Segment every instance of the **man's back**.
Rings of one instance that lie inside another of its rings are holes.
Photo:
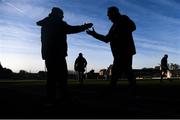
[[[163,70],[167,70],[168,68],[167,62],[167,58],[165,57],[164,56],[161,60],[161,69]]]
[[[65,29],[66,31],[66,22],[63,21],[57,17],[55,17],[49,16],[44,19],[40,21],[39,22],[41,27],[42,25],[41,33],[42,51],[42,55],[43,59],[46,59],[59,56],[60,58],[60,56],[64,57],[67,56],[67,49],[66,34]]]
[[[78,71],[83,71],[83,73],[87,64],[87,62],[85,58],[83,57],[78,57],[75,62],[75,69]]]
[[[113,24],[107,36],[107,38],[110,43],[112,51],[114,57],[121,55],[123,56],[128,55],[134,55],[136,52],[134,43],[132,35],[132,30],[133,32],[136,28],[134,22],[127,17],[128,16],[123,15],[122,14],[120,19],[119,17],[119,21]]]

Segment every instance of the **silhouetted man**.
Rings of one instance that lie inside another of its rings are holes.
[[[167,58],[168,60],[168,55],[166,53],[163,58],[161,60],[161,78],[160,82],[162,82],[164,76],[167,76],[167,71],[169,70],[168,65]]]
[[[135,24],[134,23],[129,17],[125,15],[121,15],[117,7],[116,7],[113,6],[108,8],[107,17],[108,15],[109,19],[113,24],[109,31],[109,33],[105,36],[97,33],[94,29],[92,30],[87,30],[87,33],[95,38],[107,43],[110,42],[110,44],[112,52],[114,58],[112,70],[112,77],[111,84],[112,88],[115,88],[118,79],[122,73],[126,73],[129,83],[131,89],[135,87],[136,81],[133,74],[132,65],[133,55],[136,54],[135,46],[134,43],[132,33],[136,28]]]
[[[82,83],[83,85],[83,81],[85,78],[84,74],[86,66],[87,66],[87,62],[85,58],[84,58],[82,53],[79,53],[79,55],[77,59],[75,61],[74,68],[76,72],[77,70],[78,74],[78,79],[81,85]]]
[[[54,7],[48,17],[44,18],[44,19],[37,22],[37,25],[41,26],[41,32],[42,52],[42,57],[45,62],[47,69],[47,92],[49,100],[52,101],[56,100],[56,90],[58,87],[61,97],[66,99],[67,95],[67,68],[66,59],[65,59],[67,55],[67,44],[66,37],[67,39],[67,34],[76,33],[83,31],[91,27],[92,27],[92,23],[85,24],[80,26],[73,26],[69,25],[64,21],[63,20],[63,12],[60,8]]]

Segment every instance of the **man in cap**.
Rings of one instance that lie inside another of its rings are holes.
[[[84,31],[89,28],[94,24],[90,23],[82,25],[72,26],[63,21],[64,15],[63,11],[59,8],[58,7],[54,7],[48,17],[44,18],[44,19],[37,22],[37,26],[41,26],[41,36],[42,50],[41,48],[42,55],[42,59],[46,61],[45,62],[47,70],[47,92],[48,98],[49,100],[54,102],[56,100],[56,96],[57,92],[56,90],[58,87],[58,92],[60,92],[60,98],[64,99],[68,97],[67,87],[67,73],[68,75],[66,59],[67,53],[67,34],[77,33],[80,32]]]

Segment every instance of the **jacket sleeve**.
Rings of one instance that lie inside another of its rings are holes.
[[[108,35],[104,36],[106,35],[102,35],[98,33],[96,33],[92,35],[93,37],[99,40],[107,43],[108,41]]]
[[[64,21],[64,25],[66,33],[69,34],[78,33],[86,30],[87,29],[86,25],[82,25],[72,26],[68,24],[65,22]]]

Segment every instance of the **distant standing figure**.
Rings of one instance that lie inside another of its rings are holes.
[[[108,15],[109,19],[113,24],[109,31],[109,33],[105,36],[97,33],[94,29],[93,27],[93,30],[87,30],[86,33],[102,41],[107,43],[110,42],[110,44],[112,52],[114,58],[112,70],[112,75],[111,84],[112,88],[116,87],[118,78],[119,78],[121,74],[126,72],[129,83],[130,88],[133,92],[134,87],[135,89],[136,82],[132,68],[133,55],[137,53],[136,52],[132,34],[132,32],[136,30],[136,27],[134,22],[127,16],[120,13],[117,7],[115,7],[113,6],[108,8],[107,17]]]
[[[59,96],[63,99],[68,97],[67,87],[67,66],[66,62],[67,50],[67,34],[76,33],[84,31],[89,28],[92,27],[92,23],[90,23],[78,26],[74,26],[68,25],[64,20],[63,22],[64,15],[63,11],[59,8],[55,7],[53,7],[51,12],[48,17],[44,18],[44,19],[37,22],[37,26],[41,26],[41,36],[42,50],[41,48],[42,55],[42,59],[46,61],[45,62],[47,69],[47,91],[48,99],[52,102],[56,101],[57,90],[56,92],[57,88],[59,93],[60,92]]]
[[[82,53],[79,53],[79,54],[78,58],[76,58],[74,66],[75,71],[79,72],[78,73],[78,79],[81,85],[82,85],[85,78],[84,74],[86,66],[87,66],[87,62],[85,58],[84,58]]]
[[[166,53],[163,58],[161,60],[161,77],[160,82],[162,82],[164,76],[167,76],[167,73],[169,69],[168,66],[168,62],[167,58],[168,60],[168,55]]]

